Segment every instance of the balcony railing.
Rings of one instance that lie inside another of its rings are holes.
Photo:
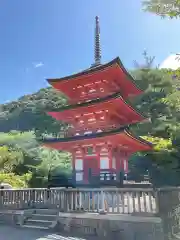
[[[71,189],[57,188],[55,189],[32,189],[10,190],[0,190],[0,210],[7,209],[14,209],[47,208],[56,208],[62,211],[71,212],[76,211],[95,212],[97,213],[103,211],[109,213],[117,214],[148,213],[155,214],[158,210],[157,200],[155,195],[153,189],[121,189],[115,188],[93,189]]]

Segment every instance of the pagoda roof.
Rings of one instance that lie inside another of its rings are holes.
[[[92,127],[90,129],[102,126],[103,121],[107,128],[109,124],[110,126],[114,125],[118,127],[140,122],[146,119],[144,115],[137,110],[133,108],[127,100],[126,101],[121,97],[120,93],[117,93],[102,99],[90,100],[92,101],[72,105],[63,107],[47,113],[56,119],[67,122],[71,124],[75,124],[79,126],[83,125],[88,128],[88,124]],[[88,121],[89,118],[92,121]],[[83,119],[85,120],[83,124]]]
[[[84,71],[68,76],[62,78],[52,79],[46,79],[52,86],[58,90],[62,91],[68,97],[75,100],[75,102],[79,100],[88,99],[86,100],[94,99],[98,97],[103,97],[121,91],[122,98],[128,98],[129,96],[133,96],[141,94],[142,90],[138,87],[133,78],[123,65],[119,57],[117,57],[109,63],[90,68]],[[90,92],[91,89],[95,90],[92,92]]]
[[[81,136],[77,136],[65,138],[45,138],[42,140],[42,144],[47,147],[53,148],[58,150],[71,151],[76,148],[95,145],[100,146],[106,144],[114,146],[112,147],[117,147],[132,153],[139,151],[145,151],[152,150],[153,145],[145,140],[139,137],[135,136],[126,128],[119,128],[121,129],[111,131],[109,132],[104,132],[93,134]]]

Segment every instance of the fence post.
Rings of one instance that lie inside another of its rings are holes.
[[[159,214],[159,209],[160,201],[159,203],[160,199],[160,194],[159,196],[160,192],[159,189],[154,189],[153,191],[155,200],[156,212],[157,217]]]
[[[3,203],[4,191],[3,193],[4,186],[1,186],[0,189],[0,206],[1,210],[3,207]]]
[[[101,206],[102,208],[99,213],[101,214],[105,213],[105,201],[104,194],[104,190],[101,190]]]
[[[124,172],[121,170],[119,173],[119,187],[123,187],[124,183]]]
[[[69,212],[69,206],[70,202],[68,189],[64,189],[64,208],[65,212]]]

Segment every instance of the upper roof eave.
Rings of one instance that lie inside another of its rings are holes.
[[[120,68],[121,68],[124,73],[133,84],[140,90],[142,90],[137,84],[134,79],[132,75],[127,71],[119,57],[116,57],[116,58],[109,62],[105,64],[100,65],[93,67],[90,68],[80,72],[61,78],[47,79],[48,83],[52,85],[53,83],[58,82],[64,81],[71,80],[73,79],[81,76],[90,74],[98,72],[100,70],[104,69],[113,65],[118,64]]]
[[[86,75],[90,73],[94,73],[113,65],[114,64],[118,64],[119,66],[119,61],[121,62],[119,58],[120,57],[116,57],[116,58],[109,62],[105,64],[100,65],[93,67],[91,67],[87,69],[77,73],[64,77],[60,78],[48,79],[47,80],[50,84],[54,82],[58,82],[62,81],[69,80],[79,77],[83,75]]]

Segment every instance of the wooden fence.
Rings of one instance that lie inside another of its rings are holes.
[[[135,188],[129,189],[124,188],[120,189],[119,188],[87,189],[66,189],[62,188],[48,189],[44,189],[36,189],[0,190],[0,209],[16,209],[39,208],[58,208],[59,210],[68,212],[77,211],[97,212],[104,211],[115,214],[150,213],[154,214],[158,212],[158,204],[156,194],[152,189],[133,189]]]
[[[45,189],[34,189],[0,190],[0,212],[4,212],[4,210],[34,209],[37,208],[50,208],[59,210],[60,211],[81,213],[79,212],[96,213],[121,214],[126,214],[144,216],[156,216],[162,218],[162,225],[165,236],[165,239],[176,239],[176,236],[180,237],[180,187],[168,187],[159,189],[145,188],[107,188],[89,189],[91,188],[84,189],[67,189],[63,188]]]

